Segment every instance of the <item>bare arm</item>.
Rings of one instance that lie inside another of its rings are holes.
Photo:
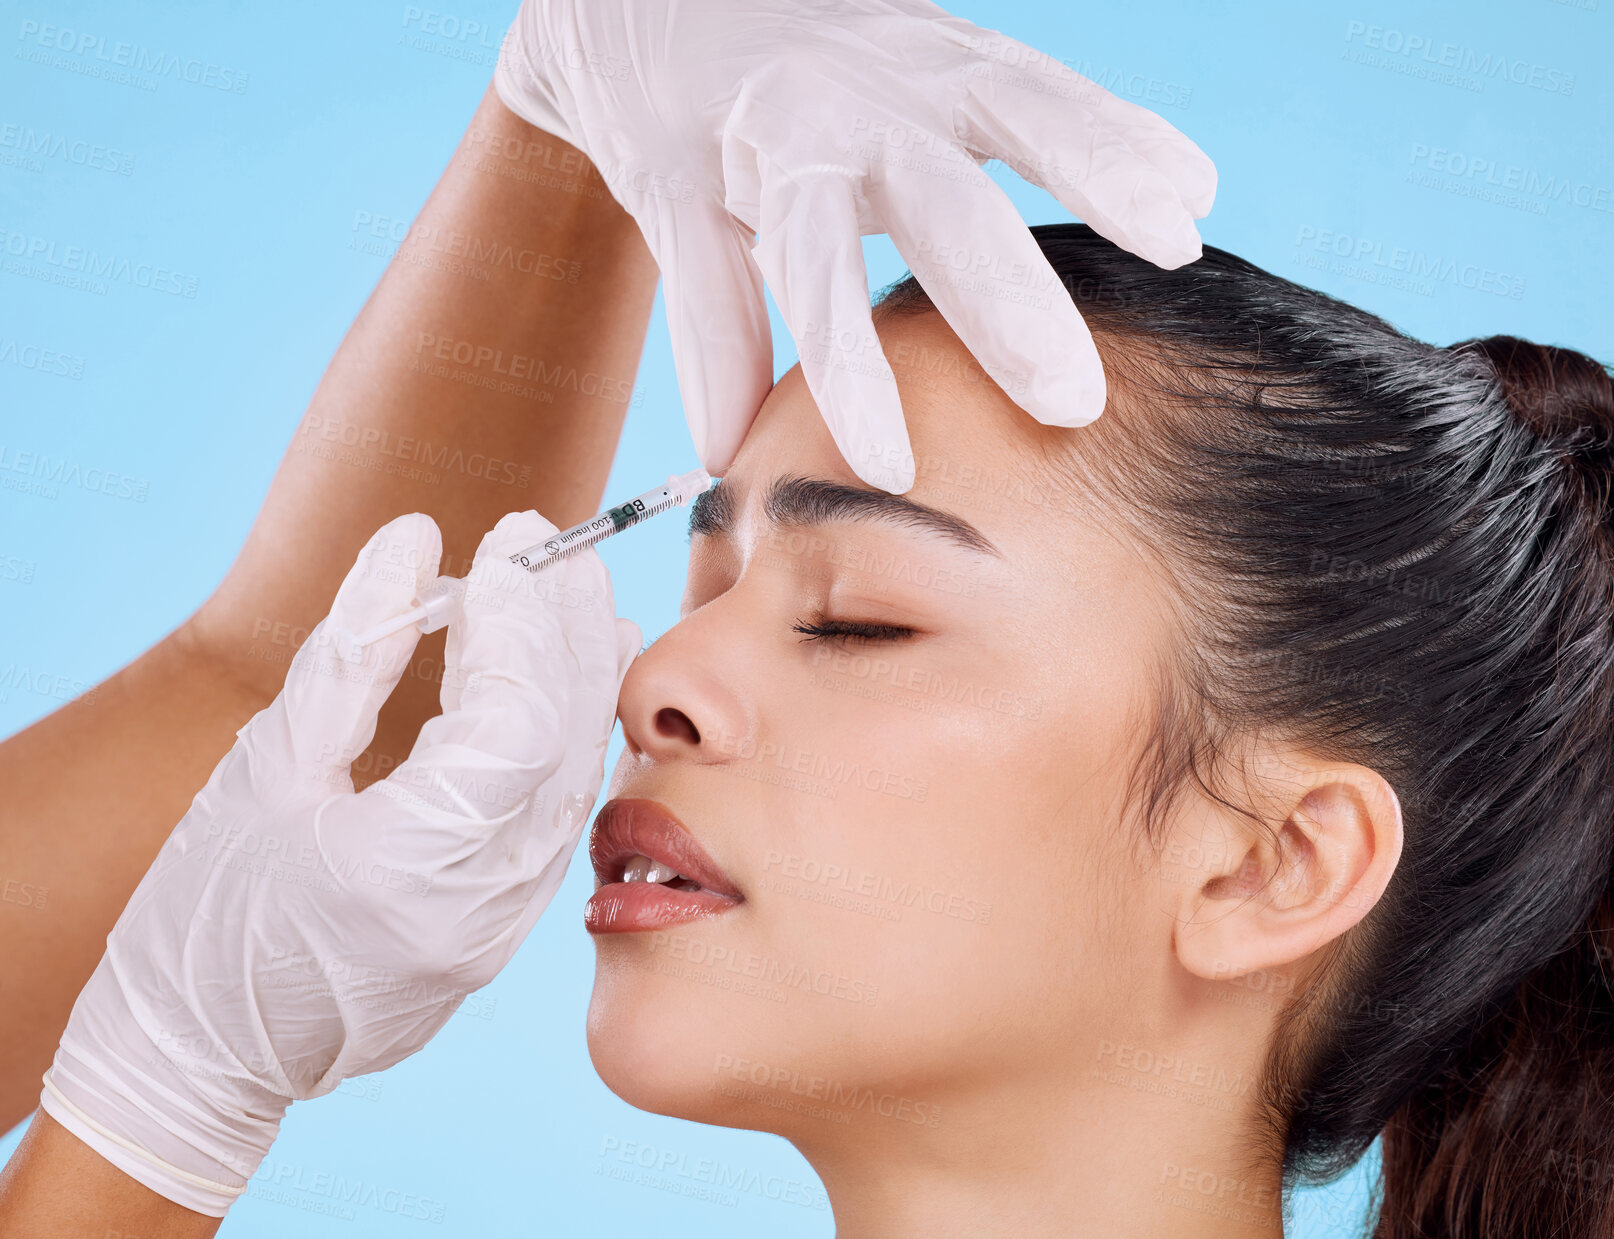
[[[7,1239],[82,1239],[86,1236],[160,1237],[164,1239],[204,1239],[215,1234],[222,1220],[185,1209],[127,1176],[41,1112],[34,1120],[14,1156],[0,1171],[0,1235]]]
[[[105,936],[165,838],[249,717],[273,700],[295,648],[326,611],[347,568],[372,532],[398,514],[419,510],[433,515],[444,533],[443,573],[463,576],[482,534],[508,511],[534,507],[563,527],[597,511],[642,348],[658,273],[639,233],[580,152],[512,115],[490,88],[437,187],[333,359],[276,476],[246,545],[219,590],[186,624],[93,691],[0,745],[0,781],[7,789],[8,812],[0,829],[0,881],[14,884],[0,909],[0,1128],[15,1124],[31,1109],[72,1004],[103,951]],[[382,715],[374,745],[354,766],[357,782],[371,782],[404,758],[423,720],[436,712],[443,642],[440,633],[422,639],[414,664]]]

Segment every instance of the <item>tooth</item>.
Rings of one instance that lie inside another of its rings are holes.
[[[645,882],[658,884],[667,882],[681,876],[671,867],[641,854],[636,854],[625,863],[622,882]]]

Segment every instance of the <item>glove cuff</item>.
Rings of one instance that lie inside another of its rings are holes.
[[[554,84],[536,69],[537,53],[542,52],[540,33],[537,28],[535,6],[523,4],[507,31],[496,64],[493,80],[494,89],[505,106],[528,123],[581,149],[575,127],[564,113]]]
[[[93,1118],[67,1097],[52,1079],[52,1071],[46,1071],[39,1107],[58,1124],[123,1173],[184,1208],[212,1217],[223,1217],[232,1203],[247,1190],[246,1179],[232,1175],[229,1182],[211,1180],[164,1161],[119,1135]]]
[[[239,1080],[191,1078],[202,1066],[174,1061],[133,1022],[94,1018],[81,999],[44,1081],[40,1104],[48,1115],[121,1171],[169,1200],[208,1216],[221,1217],[241,1194],[275,1138],[290,1100],[259,1089],[247,1090]],[[222,1107],[216,1093],[222,1089],[232,1100]]]

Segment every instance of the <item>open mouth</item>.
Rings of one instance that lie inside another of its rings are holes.
[[[675,890],[705,890],[700,884],[674,871],[668,866],[647,856],[640,854],[630,858],[624,863],[622,876],[618,880],[625,883],[644,882],[667,886]]]
[[[745,901],[740,892],[671,813],[653,800],[619,799],[608,802],[596,819],[590,843],[590,857],[599,886],[585,908],[585,927],[592,933],[615,933],[651,930],[728,911]]]

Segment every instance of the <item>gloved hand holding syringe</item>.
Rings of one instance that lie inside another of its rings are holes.
[[[510,561],[535,574],[555,563],[659,513],[687,503],[710,487],[713,479],[703,468],[680,475],[670,475],[665,483],[573,527],[556,532],[554,536],[508,557]],[[361,661],[364,647],[415,624],[423,634],[433,632],[449,624],[459,611],[466,588],[466,578],[440,577],[417,592],[416,606],[351,638],[342,651],[348,662]]]
[[[643,640],[637,625],[616,615],[609,573],[588,543],[699,493],[709,478],[655,490],[590,522],[547,559],[543,547],[565,536],[533,509],[506,515],[482,540],[447,627],[438,713],[424,722],[407,761],[359,791],[350,765],[373,741],[379,712],[410,665],[422,620],[442,621],[446,608],[431,604],[443,547],[437,523],[421,512],[396,517],[367,542],[329,609],[291,661],[280,695],[248,722],[172,833],[107,938],[105,955],[78,999],[45,1081],[40,1105],[53,1120],[129,1177],[185,1208],[219,1218],[247,1188],[292,1101],[327,1095],[344,1079],[384,1069],[426,1045],[468,994],[488,984],[514,953],[558,889],[600,789],[622,681]],[[391,630],[350,660],[352,635]],[[524,555],[543,575],[521,570]]]

